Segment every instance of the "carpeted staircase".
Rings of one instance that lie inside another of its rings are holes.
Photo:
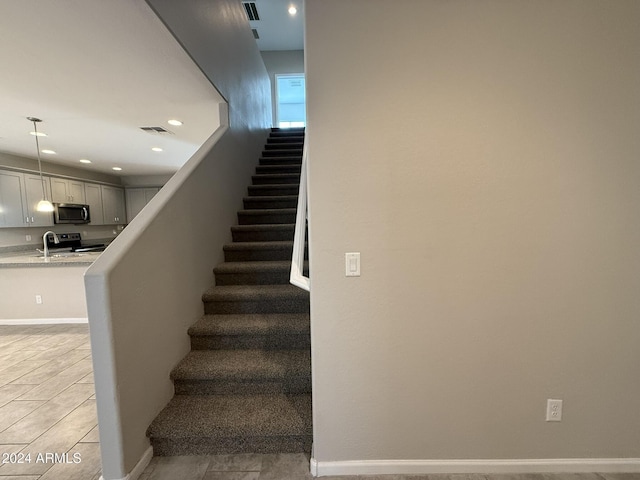
[[[304,129],[272,129],[244,203],[244,209],[238,212],[238,225],[231,227],[233,242],[224,246],[225,262],[214,268],[216,285],[203,294],[206,315],[189,329],[192,351],[170,372],[175,388],[175,396],[153,422],[147,431],[156,456],[199,454],[309,452],[311,447],[311,387],[309,305],[308,293],[289,284],[294,228],[304,135]]]

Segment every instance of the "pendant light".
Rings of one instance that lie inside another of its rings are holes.
[[[53,212],[54,210],[53,204],[47,200],[44,180],[42,172],[40,153],[37,127],[37,123],[42,122],[42,120],[38,118],[34,117],[26,117],[29,121],[33,122],[34,129],[34,133],[36,142],[38,165],[42,188],[42,200],[38,202],[36,209],[39,212]]]

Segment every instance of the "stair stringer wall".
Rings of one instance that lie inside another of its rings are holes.
[[[187,328],[203,314],[201,294],[213,281],[211,267],[222,260],[222,245],[230,240],[229,225],[233,223],[270,126],[270,101],[269,78],[254,41],[248,42],[245,37],[252,34],[238,22],[237,12],[228,23],[218,18],[216,33],[220,41],[211,42],[192,31],[191,45],[207,45],[208,59],[197,53],[182,39],[177,39],[229,103],[221,105],[221,127],[163,188],[86,273],[85,281],[92,346],[103,472],[104,480],[130,478],[148,458],[149,443],[144,431],[174,393],[168,373],[189,350]],[[224,1],[208,17],[218,17],[243,8],[239,3]],[[185,2],[181,19],[185,21],[196,15],[193,10],[187,11]],[[251,95],[244,94],[248,84],[252,87]],[[168,18],[161,18],[169,26]]]
[[[228,225],[233,222],[243,191],[237,183],[247,183],[252,165],[239,165],[237,160],[243,148],[236,136],[221,129],[199,152],[185,167],[189,171],[176,174],[146,208],[123,232],[87,272],[85,277],[94,366],[104,474],[105,479],[122,478],[131,471],[149,446],[145,433],[148,425],[174,394],[168,373],[189,350],[187,328],[202,315],[201,293],[211,284],[213,278],[210,265],[221,261],[222,245],[230,239]]]

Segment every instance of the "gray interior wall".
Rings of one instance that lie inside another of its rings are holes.
[[[391,9],[387,0],[306,0],[306,56],[309,156],[311,295],[315,457],[319,462],[402,459],[518,459],[638,457],[640,438],[640,391],[638,354],[640,342],[640,217],[640,143],[638,139],[640,84],[640,1],[581,0],[557,2],[484,0],[398,0]],[[564,399],[564,417],[561,423],[545,423],[545,404],[548,397]],[[344,277],[344,252],[362,252],[361,278]]]
[[[276,106],[277,102],[276,95],[276,87],[275,74],[293,74],[304,73],[304,50],[286,50],[284,51],[262,51],[261,55],[270,78],[271,84],[271,95],[273,108],[272,115],[272,120],[274,127],[277,123],[276,114]]]
[[[148,460],[149,444],[145,434],[147,427],[173,395],[173,385],[169,378],[170,371],[189,350],[188,327],[203,314],[202,294],[213,282],[212,267],[222,259],[222,245],[230,240],[230,226],[234,224],[270,124],[269,80],[250,30],[241,4],[232,0],[208,1],[189,0],[181,2],[149,1],[151,5],[215,86],[230,103],[219,116],[230,127],[223,137],[219,129],[185,165],[178,171],[87,272],[85,279],[91,336],[104,480],[119,479],[138,472],[135,468]]]
[[[35,319],[72,318],[76,319],[87,318],[87,310],[84,290],[83,275],[87,267],[82,265],[77,267],[7,268],[0,268],[0,320],[15,319]],[[34,295],[40,295],[42,299],[42,304],[36,304]]]

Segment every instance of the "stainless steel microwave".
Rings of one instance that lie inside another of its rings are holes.
[[[54,203],[54,224],[85,224],[90,223],[90,210],[89,205],[61,203]]]

